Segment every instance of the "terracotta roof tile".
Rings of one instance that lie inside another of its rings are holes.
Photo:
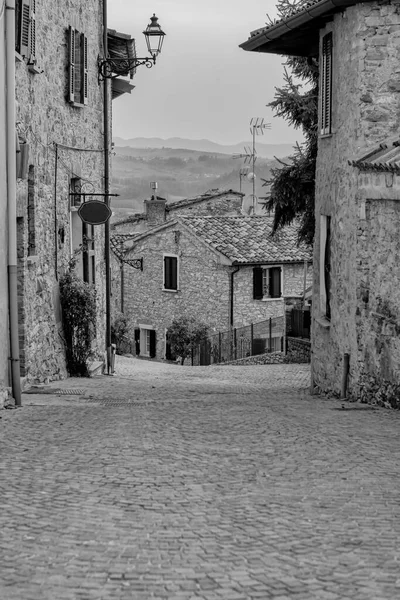
[[[215,216],[181,217],[177,219],[213,248],[223,254],[235,263],[241,264],[252,263],[300,262],[312,259],[311,250],[303,244],[297,245],[298,230],[296,226],[287,226],[272,237],[273,217],[263,216],[227,216]]]
[[[362,171],[383,171],[400,173],[400,141],[398,140],[388,143],[383,143],[359,159],[355,160],[348,160],[349,164],[360,169]]]

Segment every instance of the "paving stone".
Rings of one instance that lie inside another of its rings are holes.
[[[0,598],[7,600],[133,600],[245,600],[289,598],[296,600],[363,600],[392,599],[399,596],[398,559],[398,482],[400,473],[399,412],[378,409],[374,411],[340,410],[341,401],[308,396],[309,365],[282,365],[187,367],[117,357],[116,375],[57,382],[56,390],[84,390],[70,396],[53,392],[49,385],[45,394],[23,394],[23,408],[2,413],[0,443],[0,513],[1,541]]]

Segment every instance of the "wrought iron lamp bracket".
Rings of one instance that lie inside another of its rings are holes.
[[[107,79],[115,79],[121,76],[126,76],[131,71],[135,69],[139,66],[145,65],[147,68],[151,68],[156,62],[156,57],[155,55],[151,57],[139,58],[136,57],[131,59],[123,58],[110,58],[106,59],[98,58],[98,79],[99,83]]]

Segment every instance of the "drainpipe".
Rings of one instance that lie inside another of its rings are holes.
[[[230,277],[230,326],[232,329],[234,322],[234,293],[233,295],[234,287],[234,275],[239,271],[239,267],[236,267],[236,269],[232,271],[231,270]]]
[[[6,34],[6,133],[7,155],[6,159],[7,175],[8,236],[8,281],[9,303],[10,351],[12,393],[17,406],[21,406],[20,360],[19,355],[18,313],[17,276],[17,226],[16,195],[16,140],[15,97],[15,0],[6,0],[6,13],[5,18]]]
[[[110,375],[112,371],[111,340],[111,285],[110,242],[110,224],[109,220],[105,224],[105,253],[106,283],[106,334],[107,374]],[[104,185],[105,201],[108,207],[110,203],[109,195],[109,153],[110,149],[109,136],[110,127],[109,112],[109,79],[105,77],[103,83],[103,117],[104,139]],[[103,0],[103,51],[105,60],[108,56],[107,18],[107,0]]]

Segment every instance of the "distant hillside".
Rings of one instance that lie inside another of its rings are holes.
[[[233,189],[240,192],[240,180],[239,173],[244,161],[240,159],[233,159],[231,155],[213,152],[209,153],[185,149],[114,147],[115,154],[112,158],[112,192],[120,195],[112,201],[114,214],[143,212],[143,200],[151,196],[150,182],[156,181],[158,185],[158,194],[166,198],[168,202],[199,195],[210,189]],[[256,193],[258,197],[265,195],[267,190],[262,185],[262,179],[269,179],[270,171],[275,161],[258,157],[256,164]],[[252,194],[252,182],[246,178],[242,178],[242,192],[247,195]]]
[[[155,148],[160,149],[164,148],[177,149],[185,149],[197,151],[205,153],[217,153],[226,154],[243,153],[244,146],[251,146],[251,141],[242,142],[232,145],[221,145],[206,139],[197,140],[193,140],[175,137],[166,139],[156,138],[136,138],[126,139],[115,137],[113,140],[116,146],[120,147],[143,148]],[[261,142],[260,139],[267,139],[268,134],[263,138],[257,138],[256,149],[258,157],[271,158],[275,157],[282,158],[293,153],[293,148],[295,144],[270,144]]]

